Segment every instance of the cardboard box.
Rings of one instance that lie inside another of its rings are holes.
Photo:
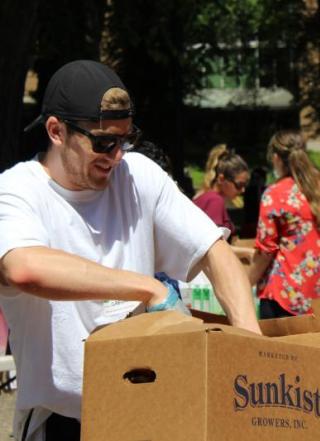
[[[85,363],[81,441],[268,441],[272,440],[291,441],[315,441],[320,438],[320,333],[320,322],[315,315],[264,321],[264,332],[272,337],[258,335],[233,327],[218,323],[207,324],[196,318],[184,316],[174,311],[169,311],[137,316],[109,326],[90,336],[85,345]]]

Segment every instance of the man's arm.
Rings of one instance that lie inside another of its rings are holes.
[[[4,284],[14,286],[23,291],[40,297],[55,300],[87,300],[92,299],[133,300],[142,301],[148,306],[152,306],[161,302],[166,298],[167,288],[160,282],[154,278],[133,272],[108,268],[84,258],[66,252],[45,247],[30,247],[10,250],[0,261],[0,281]]]
[[[209,279],[213,286],[216,295],[220,303],[227,315],[232,325],[239,327],[261,334],[261,331],[257,319],[253,299],[252,290],[247,276],[241,264],[226,241],[220,239],[214,243],[206,254],[196,266],[195,271],[202,270]]]

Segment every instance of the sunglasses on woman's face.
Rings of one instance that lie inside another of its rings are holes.
[[[227,179],[231,182],[232,182],[235,187],[238,191],[244,190],[248,185],[248,183],[246,180],[245,182],[235,181],[231,179]]]
[[[79,126],[68,120],[62,120],[65,124],[73,130],[86,136],[90,139],[92,144],[92,148],[95,153],[111,153],[115,147],[119,146],[122,151],[125,152],[133,149],[142,133],[140,129],[133,125],[132,132],[126,135],[107,134],[103,135],[95,135],[83,128]]]

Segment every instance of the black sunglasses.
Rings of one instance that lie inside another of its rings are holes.
[[[120,146],[121,150],[125,152],[133,149],[142,133],[140,129],[133,125],[133,129],[132,132],[126,135],[117,135],[113,134],[97,135],[92,134],[92,133],[68,120],[63,119],[62,121],[69,127],[73,130],[82,134],[86,136],[91,140],[92,144],[92,148],[95,153],[111,153],[116,146]]]
[[[231,179],[227,179],[231,182],[232,182],[235,187],[238,191],[240,191],[246,188],[247,187],[249,183],[247,182],[238,182]]]

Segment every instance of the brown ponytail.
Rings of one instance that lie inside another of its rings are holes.
[[[223,174],[227,178],[233,179],[240,173],[244,171],[249,171],[248,165],[246,163],[240,156],[229,150],[225,144],[220,144],[211,149],[209,153],[205,168],[205,173],[202,188],[202,192],[208,191],[212,188],[216,181],[219,174]]]
[[[268,148],[269,155],[276,152],[281,159],[285,168],[287,176],[292,176],[295,182],[308,201],[312,212],[316,219],[316,223],[320,228],[320,172],[313,164],[306,152],[306,146],[302,135],[299,131],[289,130],[283,130],[276,133],[271,139]]]

